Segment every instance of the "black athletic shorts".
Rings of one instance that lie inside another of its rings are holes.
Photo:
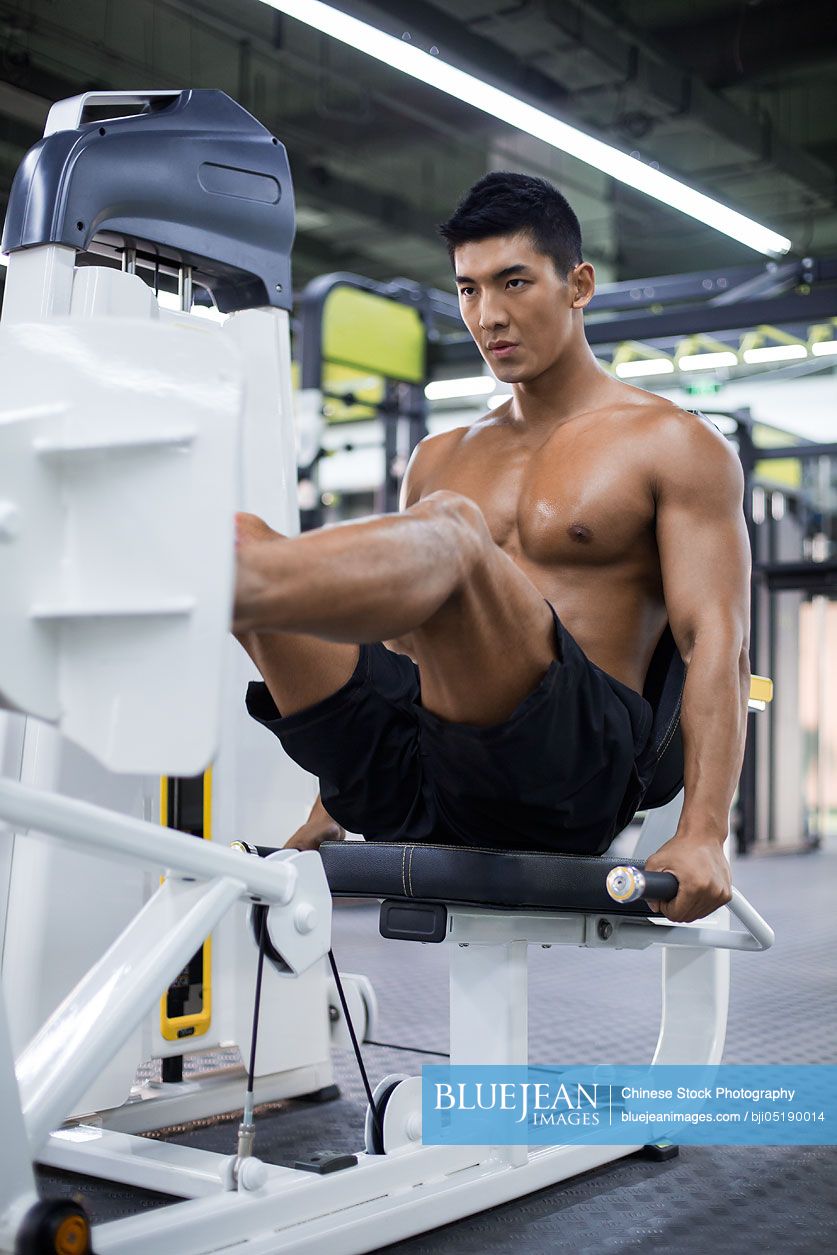
[[[539,684],[503,723],[483,728],[444,721],[421,706],[419,667],[408,657],[388,650],[383,644],[362,645],[356,671],[334,695],[288,717],[281,716],[263,683],[250,683],[246,697],[249,714],[277,735],[290,758],[319,778],[322,801],[328,813],[343,826],[370,839],[595,854],[603,852],[636,811],[654,768],[648,760],[652,708],[646,699],[590,662],[553,610],[558,655]]]

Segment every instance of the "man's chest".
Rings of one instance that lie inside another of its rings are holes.
[[[442,488],[463,493],[479,504],[496,544],[514,557],[545,566],[592,565],[611,563],[636,552],[637,546],[653,539],[654,504],[646,474],[626,449],[609,448],[589,438],[563,439],[538,448],[488,434],[474,438],[467,437],[424,484],[423,495]]]

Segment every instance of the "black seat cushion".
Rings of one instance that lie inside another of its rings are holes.
[[[610,857],[566,855],[557,853],[508,851],[444,845],[348,841],[322,843],[320,852],[331,892],[336,896],[404,899],[508,909],[598,912],[648,917],[651,913],[643,900],[628,905],[615,903],[607,894],[605,883],[608,872],[626,861]],[[643,867],[642,861],[630,860],[632,866]]]

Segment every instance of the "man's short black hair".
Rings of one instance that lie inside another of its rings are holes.
[[[452,263],[455,249],[463,244],[498,236],[527,232],[536,250],[552,258],[557,272],[562,279],[582,260],[581,230],[577,217],[565,197],[547,180],[521,173],[501,171],[489,173],[470,188],[450,218],[439,226],[440,235],[445,240]]]

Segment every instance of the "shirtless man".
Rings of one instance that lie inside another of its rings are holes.
[[[292,844],[310,848],[346,827],[374,838],[600,853],[632,815],[648,782],[647,745],[652,710],[641,695],[650,659],[667,621],[688,669],[682,705],[685,799],[676,835],[646,862],[649,869],[673,871],[680,891],[661,911],[674,922],[698,919],[730,899],[729,869],[722,848],[743,756],[749,687],[748,626],[750,558],[743,514],[743,474],[734,449],[708,421],[611,377],[597,362],[584,337],[583,312],[594,293],[594,267],[582,260],[579,221],[552,185],[520,174],[495,173],[477,183],[441,230],[453,261],[463,320],[495,377],[512,385],[512,399],[470,426],[426,438],[415,451],[402,486],[402,513],[328,527],[287,540],[253,516],[240,516],[235,630],[266,680],[248,692],[249,712],[278,735],[289,754],[319,778],[322,799]]]

